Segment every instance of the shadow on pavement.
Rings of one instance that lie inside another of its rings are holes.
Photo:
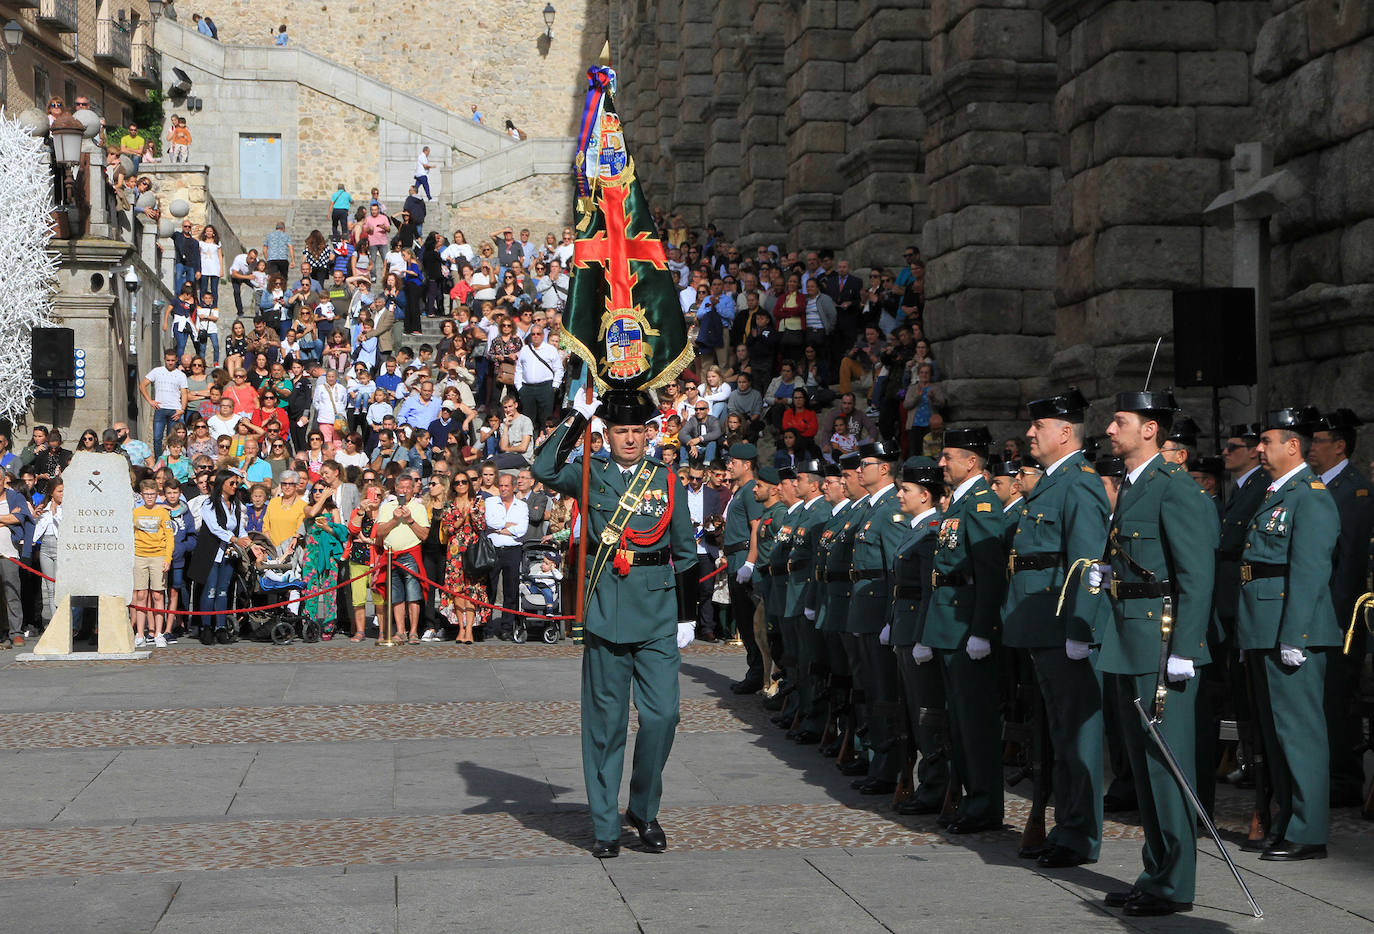
[[[543,780],[480,765],[470,761],[456,763],[456,771],[466,785],[465,791],[471,797],[487,799],[483,803],[464,808],[462,814],[503,814],[514,818],[530,830],[575,847],[589,846],[592,837],[589,818],[585,804],[571,810],[557,805],[554,800],[556,796],[571,792],[571,788],[553,785]]]

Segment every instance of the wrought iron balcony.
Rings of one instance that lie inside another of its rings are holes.
[[[96,23],[95,60],[114,67],[131,67],[131,35],[129,27],[125,21],[111,17],[99,18]]]
[[[39,0],[38,6],[37,19],[39,23],[50,28],[59,33],[72,33],[78,30],[78,5],[77,0]]]
[[[131,47],[130,72],[129,79],[131,84],[152,87],[160,86],[159,56],[150,43],[143,41],[134,41]]]

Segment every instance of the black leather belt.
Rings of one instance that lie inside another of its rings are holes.
[[[850,581],[849,571],[842,571],[840,572],[820,572],[818,579],[824,582],[831,582]]]
[[[782,568],[774,568],[770,566],[766,566],[764,567],[756,568],[755,573],[764,576],[773,576],[784,573]]]
[[[748,546],[748,542],[731,545],[725,545],[723,549],[723,554],[728,555],[747,550]]]
[[[966,572],[954,572],[947,575],[937,571],[931,571],[931,587],[953,587],[964,586],[972,583],[971,575]]]
[[[1171,597],[1176,595],[1176,586],[1172,580],[1145,582],[1124,582],[1113,579],[1111,583],[1111,595],[1113,599],[1133,599]]]
[[[1063,562],[1060,553],[1041,553],[1021,554],[1011,553],[1008,558],[1008,567],[1011,574],[1015,574],[1023,571],[1045,569],[1059,566]]]
[[[660,566],[670,563],[672,555],[671,549],[665,548],[660,550],[645,552],[628,552],[629,563],[633,566]]]
[[[898,585],[893,589],[894,597],[898,599],[919,599],[922,594],[922,588],[919,586],[905,585]]]
[[[790,573],[797,571],[801,571],[809,569],[812,565],[812,561],[808,559],[804,561],[794,561],[789,559],[787,566],[787,572]]]
[[[1257,579],[1285,577],[1290,567],[1286,564],[1281,564],[1257,562],[1245,562],[1240,565],[1240,574],[1242,583],[1247,583]]]
[[[1216,549],[1215,556],[1218,560],[1227,561],[1239,561],[1241,558],[1241,552],[1238,550],[1228,550]]]
[[[884,569],[879,568],[875,569],[851,569],[848,575],[848,579],[852,582],[867,580],[879,579],[885,577],[888,572]]]

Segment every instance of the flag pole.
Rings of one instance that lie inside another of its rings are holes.
[[[588,546],[591,444],[592,426],[589,418],[583,430],[582,455],[581,495],[578,501],[579,541],[576,564],[576,578],[574,620],[570,621],[569,633],[575,644],[580,644],[583,640],[585,614],[586,566]],[[594,398],[590,377],[584,389],[586,402],[590,404]]]

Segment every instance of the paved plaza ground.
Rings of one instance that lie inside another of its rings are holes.
[[[1255,922],[1211,842],[1201,844],[1197,911],[1159,920],[1127,919],[1100,906],[1103,892],[1128,885],[1139,869],[1139,833],[1132,813],[1109,823],[1101,861],[1074,870],[1040,871],[1014,857],[1025,800],[1009,798],[1009,830],[966,838],[945,837],[930,817],[898,817],[887,801],[861,797],[827,760],[784,739],[754,698],[732,697],[727,684],[742,673],[741,649],[695,645],[684,653],[682,723],[665,778],[663,822],[671,848],[660,856],[636,851],[628,830],[619,860],[593,860],[579,758],[577,649],[569,645],[441,644],[386,649],[338,642],[318,645],[205,647],[182,643],[141,662],[23,662],[0,655],[0,750],[6,799],[0,822],[0,930],[18,932],[322,932],[786,932],[1166,930],[1336,932],[1374,929],[1374,825],[1348,810],[1335,813],[1330,860],[1283,865],[1232,850],[1268,917]],[[1218,806],[1223,826],[1238,832],[1249,802],[1241,793],[1222,789]]]

